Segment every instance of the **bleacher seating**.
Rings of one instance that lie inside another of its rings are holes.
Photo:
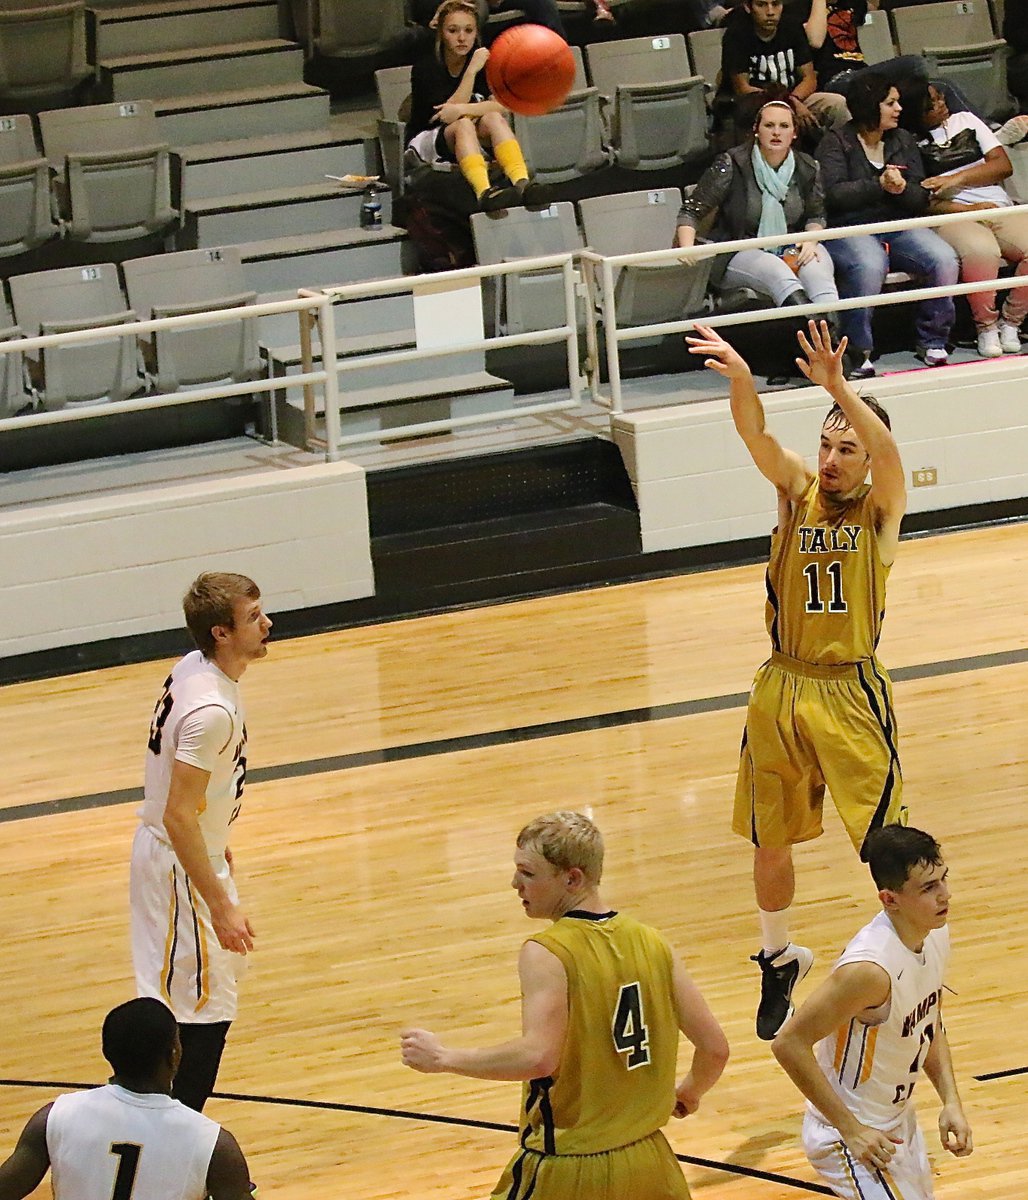
[[[409,66],[399,66],[377,70],[374,77],[380,112],[377,121],[377,132],[385,179],[396,194],[402,193],[404,181],[403,159],[405,147],[405,121],[411,89],[411,70]]]
[[[949,80],[959,87],[977,109],[988,118],[1003,119],[1015,110],[1007,86],[1007,45],[999,38],[981,43],[954,47],[925,47],[924,56],[930,77]]]
[[[858,42],[867,64],[873,65],[887,60],[895,56],[896,51],[892,41],[892,34],[887,13],[883,10],[868,11],[863,24],[858,29]]]
[[[721,68],[722,48],[724,28],[717,27],[688,33],[688,49],[693,74],[702,76],[711,95],[716,89]]]
[[[631,39],[591,45],[586,48],[586,62],[594,85],[610,104],[611,145],[617,165],[632,170],[655,170],[679,165],[705,154],[708,147],[707,115],[703,78],[691,73],[683,35],[677,34],[660,37]]]
[[[12,276],[9,282],[15,318],[25,336],[30,337],[120,324],[135,320],[135,314],[127,308],[113,262]],[[31,381],[43,407],[51,411],[73,403],[124,399],[142,389],[135,336],[124,334],[113,338],[54,346],[25,354]]]
[[[475,213],[471,219],[476,255],[480,264],[494,264],[582,249],[582,241],[572,204],[560,201],[542,210],[515,208],[495,214]],[[564,282],[560,269],[545,269],[520,275],[508,275],[488,280],[487,296],[492,293],[491,326],[496,333],[512,334],[556,327],[564,323]],[[490,306],[485,298],[487,314]]]
[[[62,219],[67,235],[77,241],[108,242],[144,237],[167,229],[177,220],[178,212],[172,207],[168,144],[161,141],[153,105],[149,100],[133,101],[42,112],[39,118],[45,154],[62,181],[58,191]]]
[[[896,44],[900,54],[923,54],[926,47],[957,47],[983,43],[994,40],[996,35],[988,5],[974,2],[960,4],[947,0],[942,2],[910,5],[894,9],[891,14]]]
[[[292,9],[294,24],[298,35],[306,41],[309,56],[315,53],[325,58],[350,59],[370,58],[389,49],[406,24],[404,0],[380,0],[375,4],[368,4],[363,0],[293,0]]]
[[[586,244],[598,254],[608,256],[669,249],[673,243],[682,194],[678,188],[664,188],[586,198],[578,203]],[[628,265],[615,268],[615,307],[619,323],[626,325],[639,325],[675,320],[703,311],[713,258],[707,258],[692,266],[677,263],[646,265]]]
[[[17,414],[32,401],[25,384],[23,354],[19,351],[9,351],[0,356],[0,418],[6,418]],[[0,296],[0,342],[13,341],[22,337],[22,330],[15,324],[5,297]]]
[[[255,303],[257,293],[247,288],[238,248],[226,247],[143,257],[127,261],[123,267],[129,302],[142,319],[190,315],[204,311],[238,307]],[[200,328],[164,328],[141,340],[144,362],[160,392],[174,392],[180,388],[202,384],[252,380],[261,373],[255,320],[242,318],[237,321]]]
[[[28,252],[57,236],[60,228],[51,216],[49,168],[46,161],[40,154],[36,145],[31,119],[27,114],[0,117],[0,258]]]
[[[74,0],[70,3],[20,8],[0,8],[0,105],[8,111],[38,107],[67,100],[92,72],[86,59],[85,6],[82,0]]]

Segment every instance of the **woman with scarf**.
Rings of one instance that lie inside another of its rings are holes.
[[[694,246],[697,230],[712,220],[709,235],[713,241],[728,241],[823,229],[826,223],[818,163],[812,157],[793,148],[797,133],[793,109],[784,99],[765,103],[757,113],[752,140],[717,157],[685,201],[679,213],[675,244],[684,248]],[[797,245],[745,250],[718,258],[710,278],[718,290],[749,288],[770,298],[776,307],[814,303],[831,303],[838,299],[831,258],[817,242],[809,241]]]

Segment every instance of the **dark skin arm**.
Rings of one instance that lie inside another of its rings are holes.
[[[46,1124],[51,1106],[49,1103],[33,1115],[27,1123],[12,1154],[0,1167],[0,1200],[22,1200],[41,1183],[50,1165],[49,1155],[46,1140]]]
[[[222,1127],[219,1134],[209,1165],[206,1182],[210,1200],[251,1200],[249,1169],[244,1156],[234,1136]]]

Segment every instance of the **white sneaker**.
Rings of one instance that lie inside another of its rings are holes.
[[[1018,354],[1022,350],[1018,327],[1006,322],[1001,322],[998,329],[999,342],[1002,352],[1006,354]]]
[[[1002,356],[1004,351],[1001,344],[1000,333],[998,325],[992,325],[979,331],[977,338],[977,347],[978,355],[983,358],[994,358]]]
[[[930,367],[936,367],[948,364],[948,351],[943,347],[919,347],[916,353],[916,357]]]

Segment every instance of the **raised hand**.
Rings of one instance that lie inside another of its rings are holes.
[[[831,390],[829,384],[838,385],[844,380],[843,357],[848,341],[844,336],[836,348],[832,348],[830,331],[826,321],[816,322],[812,319],[808,323],[809,338],[802,330],[798,332],[797,339],[807,361],[800,359],[795,360],[802,373],[813,383]]]
[[[711,327],[697,325],[695,333],[686,335],[685,340],[691,354],[707,356],[704,362],[705,366],[730,379],[750,377],[750,370],[746,363],[734,348],[728,343]]]

